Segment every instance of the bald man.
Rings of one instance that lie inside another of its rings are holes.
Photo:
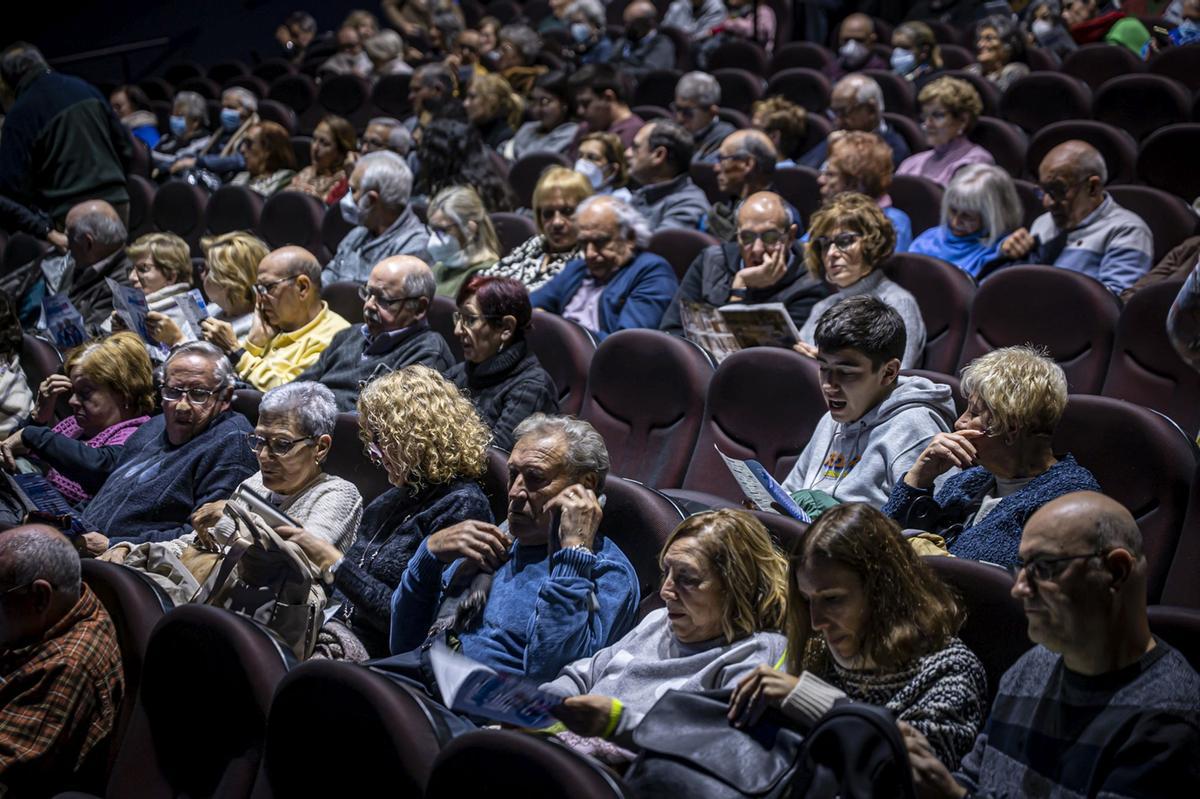
[[[1039,181],[1045,213],[1038,217],[1030,229],[1020,228],[1001,244],[1001,254],[1016,262],[1053,265],[1083,273],[1101,282],[1115,294],[1120,294],[1151,269],[1153,254],[1153,235],[1144,220],[1116,203],[1104,189],[1108,177],[1104,157],[1091,145],[1079,140],[1070,140],[1055,147],[1046,154],[1039,167]]]
[[[837,58],[821,69],[831,80],[837,80],[846,74],[867,69],[890,69],[890,65],[872,49],[878,40],[872,17],[862,13],[852,13],[843,19],[838,29],[837,44]]]
[[[355,411],[360,386],[381,374],[419,363],[444,373],[454,364],[455,360],[445,339],[428,325],[427,316],[436,292],[436,281],[430,268],[423,260],[409,256],[395,256],[380,261],[372,270],[365,285],[358,294],[363,299],[363,322],[337,333],[315,363],[296,378],[323,383],[334,392],[339,411]]]
[[[955,774],[933,757],[928,741],[918,732],[902,724],[919,793],[928,797],[1000,796],[1107,797],[1191,796],[1200,782],[1200,678],[1180,653],[1150,632],[1146,611],[1147,564],[1137,523],[1121,504],[1097,492],[1076,492],[1049,502],[1029,518],[1023,532],[1012,595],[1023,603],[1033,648],[1003,675],[988,723]]]
[[[654,4],[648,0],[636,0],[624,8],[623,19],[625,27],[624,36],[616,42],[610,62],[638,82],[651,71],[675,69],[676,51],[673,39],[658,32],[657,10]]]
[[[349,323],[320,298],[322,266],[313,255],[301,247],[287,246],[271,252],[259,263],[255,285],[256,307],[253,323],[245,339],[238,343],[231,324],[211,318],[203,323],[206,338],[228,354],[242,380],[261,391],[292,381],[305,369],[315,363],[337,333],[349,327]]]
[[[812,276],[805,267],[802,246],[797,242],[798,226],[793,222],[787,203],[775,192],[760,192],[751,195],[742,203],[737,215],[736,241],[706,248],[689,267],[678,290],[664,314],[660,329],[678,335],[684,335],[680,307],[683,300],[718,306],[734,303],[783,303],[798,330],[803,326],[815,304],[829,294],[827,286]]]
[[[72,789],[94,790],[103,780],[111,735],[124,691],[121,657],[112,620],[94,593],[82,583],[79,557],[72,543],[59,532],[39,524],[13,528],[0,535],[0,794],[16,797],[54,795]]]

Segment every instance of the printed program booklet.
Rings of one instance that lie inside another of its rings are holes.
[[[144,293],[139,289],[129,286],[125,286],[110,278],[105,279],[112,294],[114,311],[123,322],[127,330],[137,333],[152,348],[162,348],[150,335],[146,325],[146,320],[149,310]]]
[[[684,300],[681,304],[681,319],[686,337],[708,350],[719,361],[736,351],[754,346],[771,346],[789,348],[800,341],[799,332],[783,303],[770,303],[746,305],[737,303],[716,307]]]
[[[802,522],[811,523],[811,519],[807,513],[797,505],[781,484],[776,481],[756,459],[736,459],[727,455],[714,445],[715,449],[723,460],[745,495],[749,499],[762,511],[776,513],[780,512],[771,503],[776,504],[790,516]]]
[[[46,326],[58,349],[63,352],[88,340],[83,317],[70,301],[64,292],[44,297],[41,302]]]
[[[202,321],[210,316],[205,300],[198,289],[194,289],[173,298],[185,323],[181,326],[185,341],[194,341],[203,339]]]
[[[540,690],[537,684],[522,678],[499,673],[451,650],[439,642],[430,649],[431,666],[445,706],[457,712],[530,729],[542,729],[558,722],[548,711],[562,703],[561,697]]]

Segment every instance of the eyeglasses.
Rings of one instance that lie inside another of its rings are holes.
[[[357,293],[360,299],[365,302],[372,298],[378,306],[394,306],[398,304],[420,299],[420,297],[407,296],[401,297],[389,297],[377,290],[370,289],[365,286],[359,286]]]
[[[691,106],[681,106],[673,101],[669,106],[669,110],[676,115],[685,118],[690,118],[700,111],[699,107]]]
[[[776,229],[766,230],[767,231],[758,232],[747,230],[739,231],[737,235],[738,240],[741,246],[748,248],[753,247],[756,242],[761,240],[765,247],[773,247],[783,240],[787,236],[785,232]]]
[[[730,155],[718,154],[717,159],[718,163],[722,165],[730,161],[737,160],[746,160],[752,157],[744,153],[739,154],[734,154]]]
[[[212,390],[200,388],[185,388],[163,384],[161,391],[162,399],[167,402],[176,402],[180,400],[186,395],[189,403],[196,406],[205,406],[210,402],[218,390]]]
[[[455,326],[461,324],[465,327],[474,327],[482,320],[494,320],[501,317],[493,315],[478,315],[456,311],[452,313],[452,320]]]
[[[565,218],[570,219],[575,212],[576,208],[569,206],[562,206],[558,207],[552,206],[541,206],[538,211],[540,217],[543,222],[549,222],[557,215],[561,215]]]
[[[862,234],[853,232],[845,232],[833,237],[819,237],[812,240],[812,244],[818,252],[823,253],[827,251],[832,247],[836,246],[838,250],[844,253],[857,244],[862,237]]]
[[[868,104],[866,103],[856,103],[846,106],[830,106],[827,110],[827,114],[830,119],[843,119],[847,117],[857,109]]]
[[[33,582],[18,585],[0,592],[0,597],[6,597],[10,594],[30,588],[33,584]]]
[[[1070,194],[1072,190],[1088,182],[1091,178],[1089,177],[1073,183],[1055,182],[1051,183],[1039,184],[1037,192],[1039,201],[1048,195],[1055,202],[1064,202]]]
[[[364,451],[367,456],[374,465],[379,466],[383,464],[384,454],[379,443],[379,438],[377,433],[371,433],[371,440],[364,445]]]
[[[288,455],[301,442],[310,442],[315,440],[315,436],[307,436],[297,439],[289,439],[281,437],[268,438],[251,433],[246,435],[246,439],[251,451],[258,455],[265,445],[273,456],[280,457]]]
[[[1106,554],[1102,549],[1090,553],[1049,558],[1043,557],[1036,557],[1027,562],[1018,558],[1016,564],[1006,568],[1016,581],[1022,571],[1027,572],[1033,579],[1039,582],[1045,582],[1050,581],[1060,576],[1070,561],[1100,557]]]
[[[296,279],[300,275],[291,275],[274,281],[266,282],[259,282],[254,284],[253,288],[256,294],[263,296],[267,295],[277,285]]]

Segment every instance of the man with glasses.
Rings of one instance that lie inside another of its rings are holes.
[[[693,71],[683,75],[676,85],[674,99],[671,108],[675,122],[692,135],[695,144],[693,162],[715,162],[718,148],[724,139],[736,130],[734,126],[718,117],[718,110],[721,100],[721,86],[713,76],[705,72]]]
[[[746,199],[755,193],[771,191],[778,158],[776,147],[768,136],[761,131],[751,129],[733,132],[721,142],[716,159],[716,176],[718,191],[729,199],[714,204],[711,211],[702,220],[700,229],[726,242],[735,241],[737,232],[737,216]],[[785,206],[792,222],[802,227],[799,211],[785,201]]]
[[[896,169],[910,154],[910,149],[905,139],[888,125],[882,117],[885,109],[882,91],[877,82],[864,74],[852,73],[839,80],[833,87],[828,114],[835,130],[860,131],[877,134],[892,150],[893,165]],[[819,170],[828,157],[828,139],[825,139],[798,160],[799,165]]]
[[[377,117],[370,120],[361,139],[360,146],[360,153],[364,155],[380,151],[390,151],[402,157],[406,157],[411,149],[412,145],[412,136],[399,120],[389,117]]]
[[[125,688],[120,652],[112,619],[93,591],[81,581],[80,559],[67,537],[47,526],[32,525],[13,528],[0,535],[0,794],[15,797],[56,795],[61,791],[94,789],[104,778],[111,735],[115,727]]]
[[[1153,236],[1147,224],[1136,214],[1118,205],[1104,189],[1107,179],[1107,169],[1103,156],[1091,145],[1079,140],[1070,140],[1055,147],[1046,154],[1039,167],[1039,182],[1045,213],[1038,217],[1030,229],[1021,228],[1011,234],[1001,245],[1002,254],[1013,261],[1052,265],[1080,272],[1099,281],[1118,295],[1150,270],[1153,256]]]
[[[803,247],[797,241],[798,228],[789,213],[787,203],[777,193],[759,192],[748,197],[738,211],[735,241],[706,248],[690,266],[675,296],[665,312],[660,329],[678,335],[683,335],[680,307],[683,300],[720,306],[732,303],[783,303],[798,329],[803,326],[816,302],[828,295],[828,287],[805,269]]]
[[[631,205],[645,217],[653,231],[672,228],[697,229],[701,220],[711,209],[705,192],[692,181],[689,170],[694,150],[694,142],[691,134],[675,123],[660,119],[649,123],[639,130],[626,154],[630,175],[641,185],[633,194]]]
[[[901,724],[919,794],[926,797],[1073,796],[1189,796],[1200,782],[1200,678],[1180,653],[1151,632],[1146,612],[1147,564],[1140,532],[1129,510],[1102,494],[1077,491],[1046,504],[1028,519],[1022,536],[1012,595],[1024,605],[1030,639],[1037,645],[1004,674],[986,726],[954,775],[933,756],[929,742],[916,730]]]
[[[120,450],[116,464],[108,475],[94,475],[96,493],[81,517],[89,532],[81,537],[80,544],[91,555],[100,555],[113,544],[125,542],[132,544],[175,539],[191,530],[189,518],[193,511],[208,502],[227,498],[240,482],[258,470],[257,462],[245,444],[245,436],[253,430],[246,418],[229,409],[236,375],[224,353],[207,342],[190,342],[174,348],[164,364],[161,393],[163,412],[141,426]]]
[[[445,339],[428,325],[427,316],[436,292],[436,282],[429,265],[409,255],[386,258],[374,267],[365,286],[359,287],[359,295],[363,302],[363,324],[351,326],[335,335],[316,363],[298,376],[296,380],[320,382],[333,391],[339,412],[355,411],[360,387],[381,374],[419,363],[443,373],[454,364],[455,360]]]

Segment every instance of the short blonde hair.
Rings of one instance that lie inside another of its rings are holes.
[[[942,77],[934,80],[923,87],[917,97],[921,106],[934,102],[940,103],[953,116],[966,119],[968,129],[975,123],[984,108],[978,92],[972,84],[959,78],[949,77]]]
[[[524,102],[520,96],[513,91],[509,83],[502,77],[493,73],[473,76],[467,91],[474,88],[485,98],[492,114],[502,116],[514,130],[520,126],[524,111]]]
[[[580,142],[581,145],[590,141],[597,141],[602,147],[606,160],[617,168],[612,183],[612,188],[622,188],[627,185],[629,178],[627,161],[625,155],[625,148],[620,138],[615,134],[604,131],[597,131],[586,134]]]
[[[77,367],[92,381],[113,391],[125,399],[134,415],[148,415],[154,412],[157,400],[152,368],[145,344],[137,333],[122,331],[74,348],[67,353],[63,366],[63,371],[67,376]]]
[[[361,392],[358,402],[360,437],[365,445],[374,441],[396,470],[404,474],[407,483],[419,489],[428,484],[443,484],[460,477],[477,478],[485,472],[486,451],[492,435],[474,407],[453,384],[436,371],[426,366],[413,365],[385,375],[369,383]]]
[[[894,166],[892,149],[883,139],[874,133],[859,131],[839,131],[829,135],[828,165],[844,175],[851,185],[850,189],[874,198],[879,198],[887,192],[892,181]]]
[[[580,173],[562,166],[551,166],[543,172],[537,183],[532,196],[532,207],[535,224],[539,232],[544,232],[540,212],[541,207],[548,195],[556,191],[562,192],[567,202],[577,206],[585,199],[592,195],[593,191],[589,180]]]
[[[992,434],[1006,436],[1052,436],[1067,404],[1068,388],[1064,370],[1040,348],[1026,345],[1000,348],[975,359],[962,370],[961,385],[963,396],[970,400],[979,399],[993,416]]]
[[[192,265],[189,246],[185,240],[173,233],[154,232],[146,234],[135,240],[127,249],[127,255],[131,261],[137,261],[148,255],[152,261],[165,276],[169,285],[180,283],[192,284]]]
[[[267,245],[251,233],[244,231],[236,231],[202,239],[201,246],[205,256],[206,266],[213,281],[229,294],[243,297],[247,303],[254,304],[253,286],[257,279],[258,265],[269,252]]]
[[[838,227],[844,227],[863,236],[861,243],[864,261],[875,269],[894,252],[896,237],[894,227],[880,209],[874,200],[861,194],[846,193],[837,196],[822,208],[813,216],[809,230],[810,245],[805,248],[806,266],[811,274],[821,280],[825,279],[823,255],[810,243],[818,238],[828,236]]]
[[[723,594],[722,630],[727,642],[731,643],[756,632],[781,630],[786,619],[787,581],[787,559],[775,546],[762,523],[748,512],[732,509],[723,509],[694,515],[683,521],[671,534],[659,555],[660,569],[667,552],[675,542],[685,538],[695,538],[710,567],[720,581]]]

